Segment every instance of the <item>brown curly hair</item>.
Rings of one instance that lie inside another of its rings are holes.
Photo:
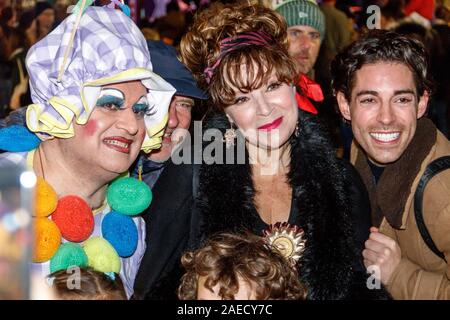
[[[197,296],[199,277],[207,277],[203,285],[213,293],[213,289],[218,283],[220,287],[218,294],[225,300],[233,300],[239,289],[239,279],[244,280],[255,292],[255,296],[257,300],[275,299],[280,300],[294,300],[305,299],[306,291],[299,281],[298,273],[280,253],[271,249],[264,239],[251,234],[243,236],[229,233],[221,233],[213,236],[207,241],[204,247],[194,252],[186,252],[182,258],[182,263],[186,271],[182,278],[178,291],[178,297],[182,300],[195,300]]]
[[[264,6],[247,2],[227,4],[216,3],[196,16],[193,24],[180,42],[180,50],[183,63],[191,70],[201,88],[208,90],[215,106],[220,109],[234,103],[235,94],[233,88],[237,88],[242,92],[247,93],[262,86],[267,81],[274,71],[279,81],[292,84],[297,73],[295,65],[289,56],[287,49],[287,26],[282,17],[274,11]],[[214,64],[219,57],[221,52],[220,43],[223,39],[236,36],[237,34],[254,31],[264,32],[273,38],[269,46],[247,46],[231,52],[223,57],[208,85],[204,73],[205,68]],[[247,67],[245,74],[241,71],[242,64]]]

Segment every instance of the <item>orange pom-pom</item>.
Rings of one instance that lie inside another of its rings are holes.
[[[45,180],[38,176],[35,192],[35,205],[34,216],[39,217],[46,217],[50,215],[50,214],[54,212],[57,206],[58,198],[56,193],[52,187]]]
[[[60,198],[57,207],[51,218],[59,228],[63,237],[67,240],[73,242],[81,242],[87,239],[92,234],[94,227],[94,217],[91,209],[85,200],[77,196],[71,195]]]
[[[33,261],[40,263],[50,260],[59,248],[61,241],[61,234],[56,224],[52,221],[46,218],[34,218],[34,244]]]

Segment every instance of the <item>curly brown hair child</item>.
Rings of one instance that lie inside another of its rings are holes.
[[[183,255],[182,263],[187,272],[183,276],[178,291],[178,295],[181,300],[210,299],[235,300],[267,300],[271,299],[286,300],[295,300],[304,299],[306,295],[304,287],[300,284],[297,272],[280,253],[272,249],[264,239],[250,234],[244,236],[227,233],[222,233],[211,237],[203,247],[193,252],[188,252]]]

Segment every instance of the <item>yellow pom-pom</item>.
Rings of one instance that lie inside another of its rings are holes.
[[[121,264],[119,256],[113,246],[109,242],[104,239],[100,237],[93,237],[84,242],[83,247],[86,254],[88,258],[88,265],[95,270],[102,272],[112,272],[119,273],[120,271]]]
[[[57,206],[58,198],[56,193],[52,187],[43,179],[40,177],[38,177],[35,192],[35,205],[34,216],[39,217],[46,217],[53,213]]]
[[[41,263],[50,260],[59,248],[61,241],[61,234],[57,226],[53,221],[46,218],[34,218],[34,241],[33,262]]]

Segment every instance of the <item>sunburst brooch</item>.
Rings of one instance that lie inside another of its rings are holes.
[[[304,239],[304,231],[297,226],[289,224],[285,222],[283,223],[277,223],[273,225],[270,225],[268,229],[264,231],[264,235],[268,243],[271,248],[276,250],[284,256],[291,263],[295,265],[302,255],[304,251],[305,247],[306,239]]]

